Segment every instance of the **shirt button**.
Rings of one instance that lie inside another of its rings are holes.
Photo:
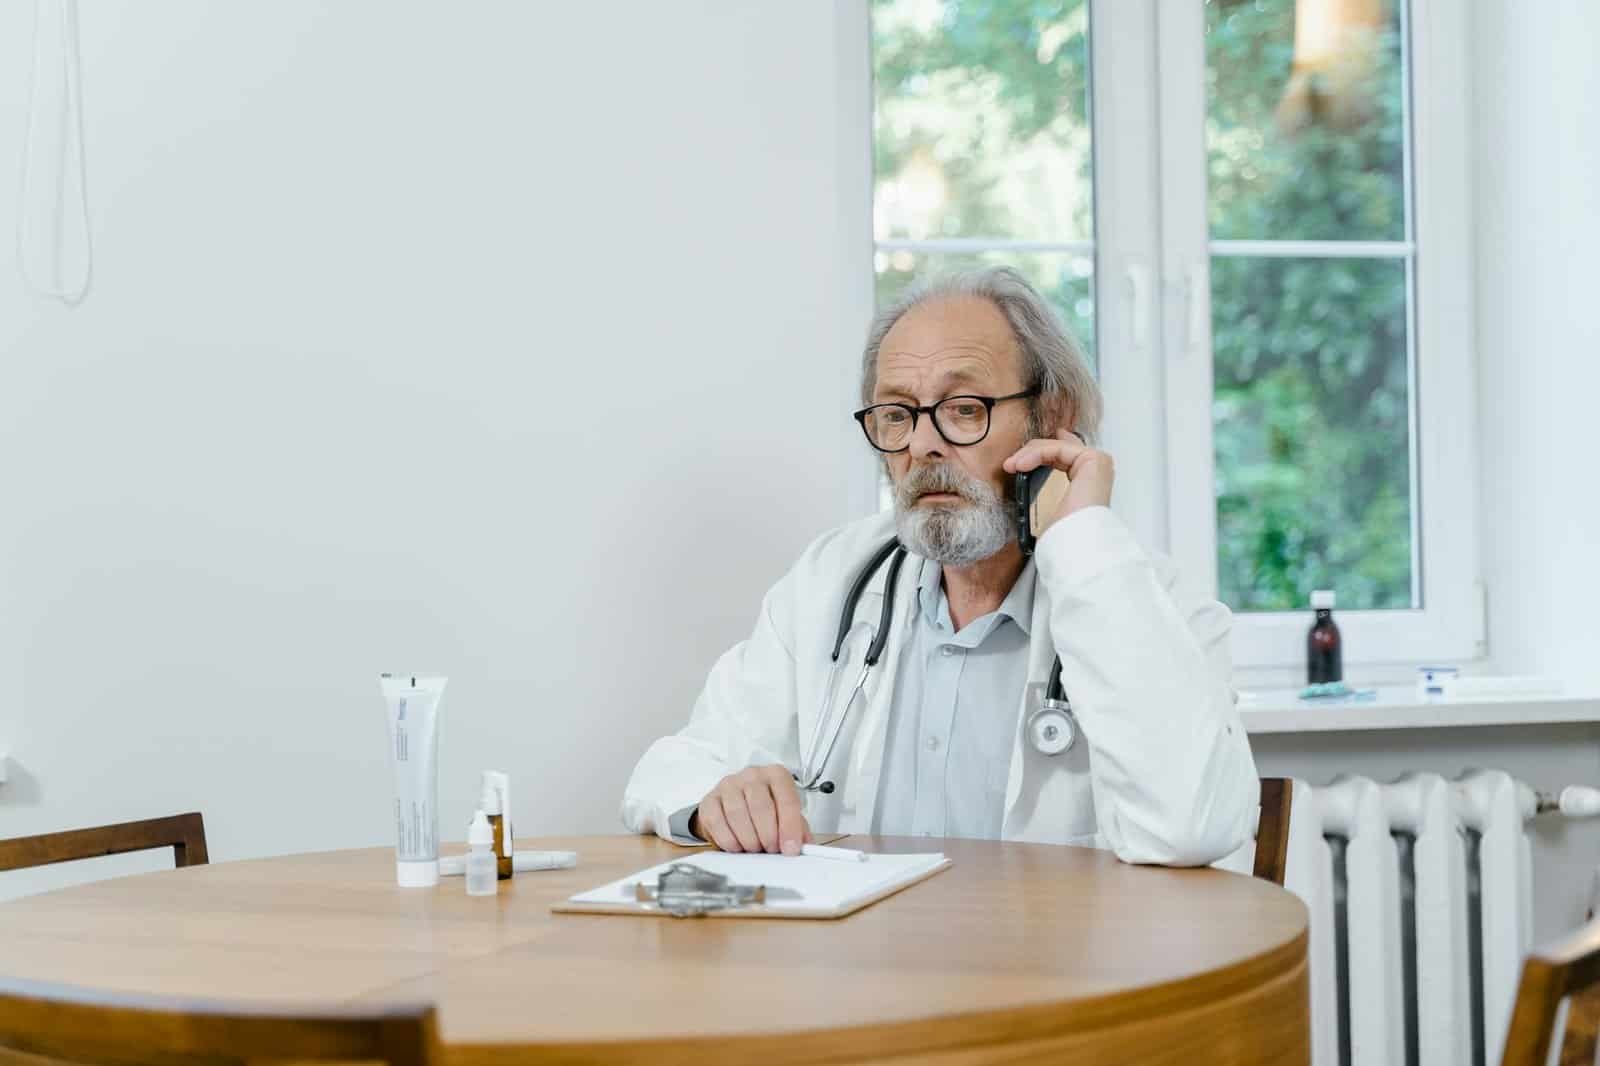
[[[931,752],[936,752],[939,748],[941,743],[939,737],[931,735],[926,739],[926,747]]]
[[[946,656],[950,656],[956,654],[956,648],[951,645],[944,645],[941,652]]]

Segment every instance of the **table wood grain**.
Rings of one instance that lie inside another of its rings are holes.
[[[1309,1061],[1305,910],[1295,897],[1263,881],[1218,871],[1132,867],[1094,849],[972,841],[855,837],[844,844],[882,851],[944,850],[954,867],[846,919],[705,921],[549,913],[551,903],[686,852],[653,838],[619,836],[529,840],[523,846],[580,851],[576,870],[519,874],[493,898],[468,898],[461,877],[424,891],[394,886],[392,848],[346,851],[217,864],[109,880],[0,904],[0,974],[111,990],[295,1004],[427,999],[437,1003],[447,1061],[464,1066],[529,1062],[715,1063],[1067,1061],[1182,1064],[1303,1064]]]

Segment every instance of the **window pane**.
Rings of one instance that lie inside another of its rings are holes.
[[[1090,366],[1094,367],[1094,318],[1093,259],[1088,255],[993,252],[965,254],[931,254],[897,250],[877,252],[875,261],[877,302],[880,307],[895,298],[916,281],[948,273],[995,265],[1010,265],[1025,277],[1056,310],[1064,324],[1082,344]]]
[[[1314,588],[1334,588],[1341,608],[1408,608],[1421,605],[1413,600],[1413,489],[1410,456],[1406,262],[1396,259],[1215,258],[1212,263],[1215,352],[1215,433],[1220,595],[1236,610],[1304,609]]]
[[[874,0],[871,5],[875,104],[875,235],[878,239],[1003,238],[1057,241],[1088,238],[1092,233],[1090,126],[1088,115],[1088,0]]]
[[[1208,111],[1207,128],[1211,237],[1221,239],[1402,240],[1406,237],[1404,39],[1400,0],[1206,0]]]

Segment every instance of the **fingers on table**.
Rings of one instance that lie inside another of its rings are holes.
[[[790,774],[782,765],[750,768],[725,778],[698,807],[698,819],[706,838],[723,851],[797,854],[804,843],[811,842],[812,836],[804,815],[798,790]]]
[[[779,847],[784,854],[797,854],[804,843],[810,842],[811,835],[803,810],[799,792],[792,777],[780,767],[781,774],[769,775],[769,784],[775,802],[777,838]]]
[[[723,813],[734,842],[734,847],[725,847],[723,850],[759,852],[763,850],[741,782],[731,781],[719,793]]]
[[[759,850],[769,853],[779,850],[777,807],[771,788],[766,780],[759,780],[745,784],[744,800],[759,841]]]
[[[722,851],[736,852],[742,850],[737,837],[729,825],[720,796],[715,791],[699,804],[698,813],[699,828],[703,831],[703,837]]]

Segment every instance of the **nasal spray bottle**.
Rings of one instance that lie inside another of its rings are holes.
[[[511,879],[514,875],[514,847],[509,790],[509,775],[505,772],[486,770],[481,775],[480,809],[487,817],[493,836],[493,849],[496,860],[497,876],[499,880]]]
[[[468,840],[469,851],[465,861],[465,886],[468,896],[488,896],[497,894],[496,860],[492,849],[496,835],[482,809],[476,812],[469,829]]]

